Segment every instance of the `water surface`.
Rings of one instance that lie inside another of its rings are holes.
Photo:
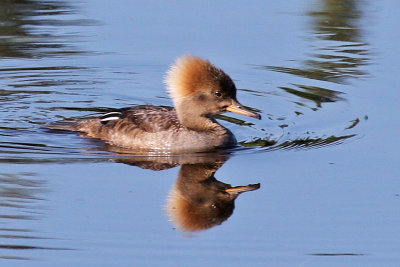
[[[0,260],[4,266],[55,266],[202,266],[207,265],[252,266],[398,266],[400,244],[400,213],[399,148],[397,140],[399,129],[398,109],[399,37],[394,26],[399,23],[396,0],[386,2],[339,0],[234,3],[226,1],[170,3],[154,1],[71,1],[9,0],[0,3]],[[229,151],[172,157],[128,153],[97,140],[81,137],[73,133],[47,131],[42,125],[57,121],[78,119],[106,112],[110,109],[142,104],[172,105],[163,85],[163,74],[176,57],[189,53],[207,58],[230,74],[238,88],[238,100],[262,114],[262,121],[226,113],[217,118],[237,136],[240,146]],[[260,183],[260,187],[229,200],[223,192],[227,188]]]

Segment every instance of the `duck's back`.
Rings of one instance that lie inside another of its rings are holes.
[[[152,133],[166,131],[172,131],[177,130],[182,127],[178,119],[174,108],[165,106],[138,105],[133,107],[121,109],[117,111],[108,113],[102,116],[100,119],[101,124],[108,129],[121,130],[127,127],[133,127],[148,133]]]

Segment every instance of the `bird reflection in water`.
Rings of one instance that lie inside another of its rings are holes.
[[[146,155],[122,158],[115,159],[115,161],[153,170],[163,170],[181,165],[178,177],[171,189],[167,198],[166,211],[170,219],[176,228],[183,231],[201,231],[219,225],[229,218],[233,214],[235,200],[241,193],[256,190],[260,188],[260,183],[234,187],[217,180],[214,175],[217,170],[227,161],[228,155],[216,152],[214,153],[200,153],[177,156],[157,156],[157,157]],[[108,147],[109,152],[112,147]],[[114,147],[112,150],[116,152]]]
[[[214,177],[214,173],[222,166],[223,162],[210,163],[186,164],[182,165],[177,178],[169,194],[167,202],[167,212],[175,226],[179,229],[185,231],[196,231],[205,230],[214,226],[219,225],[226,220],[232,215],[234,208],[234,202],[238,195],[244,192],[256,190],[260,188],[260,184],[251,184],[244,186],[239,186],[233,187],[229,184],[219,181]]]

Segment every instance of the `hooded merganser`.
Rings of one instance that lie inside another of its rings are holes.
[[[167,72],[165,82],[169,93],[176,108],[161,106],[140,105],[108,113],[99,118],[90,119],[47,126],[51,129],[77,131],[85,136],[105,140],[115,145],[136,150],[164,150],[169,152],[206,151],[216,148],[230,147],[236,144],[236,140],[233,134],[215,120],[212,116],[228,111],[260,119],[260,115],[241,105],[236,98],[236,88],[231,78],[220,69],[216,67],[208,61],[191,55],[187,55],[177,59]]]

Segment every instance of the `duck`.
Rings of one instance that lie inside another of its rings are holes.
[[[235,85],[230,76],[207,60],[189,54],[180,57],[170,66],[166,73],[164,83],[175,107],[146,105],[139,105],[115,110],[98,117],[69,122],[57,123],[46,127],[55,130],[62,130],[79,132],[83,136],[100,139],[119,147],[143,151],[163,151],[175,153],[186,152],[201,152],[234,146],[238,143],[232,132],[216,121],[215,116],[225,112],[233,112],[261,120],[261,115],[255,112],[239,103],[236,96],[237,90]]]

